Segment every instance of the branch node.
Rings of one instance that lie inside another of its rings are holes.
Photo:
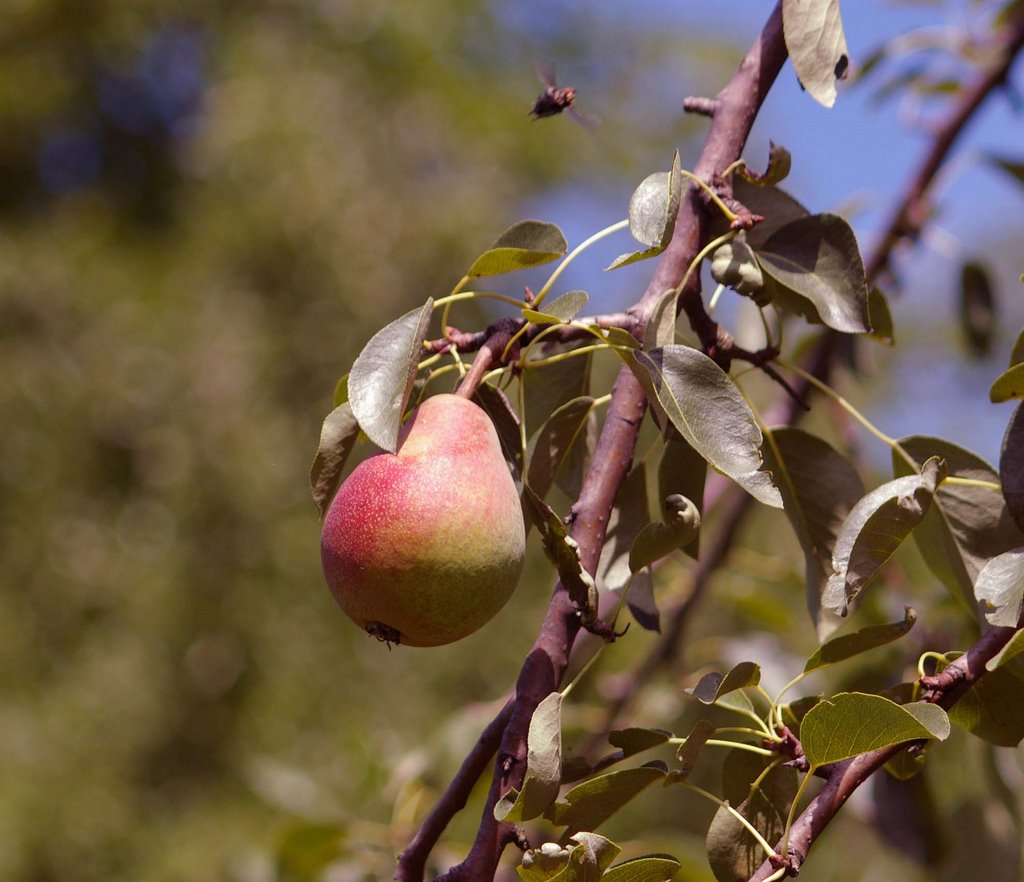
[[[684,99],[683,108],[684,112],[700,115],[712,118],[717,110],[717,101],[714,99],[703,97],[690,96]]]

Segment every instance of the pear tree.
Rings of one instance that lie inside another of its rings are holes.
[[[970,42],[970,69],[948,98],[923,158],[892,201],[882,234],[867,251],[841,214],[812,211],[782,186],[793,163],[785,147],[773,145],[767,166],[749,165],[743,154],[752,124],[788,59],[809,99],[831,108],[849,71],[896,68],[893,89],[927,90],[934,73],[901,66],[900,47],[889,46],[852,64],[837,0],[780,0],[736,72],[716,96],[689,98],[684,110],[710,120],[700,155],[676,155],[638,184],[622,219],[572,247],[556,224],[530,219],[513,224],[467,267],[453,270],[454,286],[381,328],[338,384],[311,472],[312,493],[324,520],[322,547],[326,580],[345,614],[397,652],[449,642],[478,629],[504,606],[519,579],[526,535],[535,529],[555,586],[535,640],[497,713],[397,856],[395,880],[488,880],[662,880],[692,878],[680,853],[644,852],[612,840],[605,825],[626,808],[639,815],[668,787],[708,803],[707,866],[719,882],[778,880],[814,868],[819,836],[863,784],[922,782],[933,757],[971,737],[991,746],[1016,747],[1024,736],[1024,410],[1024,331],[1005,371],[992,378],[992,402],[1009,402],[1006,434],[997,466],[942,437],[887,435],[840,391],[861,351],[895,341],[888,298],[900,292],[892,257],[928,232],[932,190],[969,121],[1000,91],[1024,45],[1024,5],[998,3]],[[715,603],[710,584],[742,539],[744,525],[768,509],[781,513],[802,556],[806,626],[817,648],[786,671],[782,687],[767,689],[767,658],[751,655],[712,671],[713,655],[681,673],[688,626],[698,606]],[[629,233],[634,240],[607,270],[648,261],[649,283],[636,301],[611,314],[592,311],[588,293],[561,287],[562,272],[599,240]],[[917,549],[936,593],[950,602],[932,619],[908,605],[886,619],[875,601],[901,553]],[[682,678],[694,721],[679,731],[637,709],[656,672],[670,667]],[[979,263],[962,268],[963,318],[971,346],[985,348],[992,332],[992,283]],[[892,475],[868,479],[848,436],[799,425],[824,409],[849,430],[888,448]],[[713,309],[722,295],[744,298],[763,322],[762,345],[744,348]],[[435,858],[448,826],[472,797],[481,816],[472,846],[446,868]],[[893,668],[848,688],[822,688],[821,674],[885,651]],[[621,652],[629,659],[582,725],[572,706],[578,695]],[[487,328],[463,332],[451,324],[461,305],[474,300],[494,303],[500,314]],[[537,291],[494,290],[508,272],[554,267]],[[348,475],[346,461],[359,446],[377,450]],[[1020,157],[995,160],[1022,180]]]

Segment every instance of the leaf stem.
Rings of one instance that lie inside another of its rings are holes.
[[[582,679],[599,658],[604,648],[608,643],[602,642],[592,656],[587,661],[569,684],[564,687],[561,691],[562,699],[566,700],[574,688]]]
[[[718,706],[742,715],[754,721],[758,726],[758,731],[768,738],[773,740],[777,740],[778,736],[769,728],[765,721],[752,710],[744,708],[723,704]]]
[[[694,174],[684,169],[680,169],[683,176],[695,182],[704,190],[730,223],[739,217],[726,206],[712,188],[707,185],[704,181]]]
[[[443,304],[444,307],[441,322],[441,335],[445,336],[450,314],[451,305],[458,296],[461,290],[470,280],[470,275],[464,275],[455,285],[448,296],[434,302],[434,309]]]
[[[777,358],[775,362],[778,366],[791,370],[824,394],[832,399],[845,410],[871,434],[896,452],[916,471],[920,469],[920,464],[901,446],[897,440],[887,435],[875,426],[855,407],[846,399],[825,383],[796,365]]]
[[[509,296],[492,292],[474,291],[465,291],[463,292],[453,293],[441,298],[434,303],[434,309],[440,306],[448,307],[451,303],[480,298],[497,300],[511,305],[521,309],[526,305],[522,299],[518,300]],[[447,310],[444,317],[447,318]]]
[[[781,850],[783,855],[788,854],[788,845],[791,828],[796,815],[801,798],[814,773],[813,766],[804,776],[800,784],[791,804],[781,842]]]
[[[733,162],[722,172],[721,177],[725,179],[739,169],[746,167],[746,162],[742,159],[738,159]]]
[[[778,706],[784,694],[799,683],[807,676],[807,672],[802,672],[786,683],[774,699],[773,707]]]
[[[771,771],[784,761],[782,756],[777,756],[774,760],[764,768],[751,784],[748,792],[751,796],[760,789],[762,783]]]
[[[949,663],[943,654],[933,651],[926,651],[918,658],[917,669],[920,678],[928,676],[924,668],[925,662],[930,659],[940,662],[944,665]]]
[[[763,756],[769,757],[776,756],[776,752],[765,748],[743,742],[724,739],[708,739],[703,743],[707,746],[733,748],[748,751]],[[676,746],[682,746],[689,740],[686,738],[674,738],[668,740],[666,743]],[[753,734],[761,738],[761,733],[748,730]]]
[[[610,235],[629,226],[629,219],[624,219],[595,233],[571,251],[562,261],[538,292],[531,308],[538,309],[556,281],[569,264],[581,253],[593,244]]]
[[[723,283],[719,283],[708,303],[707,312],[709,316],[713,313],[718,301],[725,289],[725,285]]]
[[[949,476],[942,481],[942,484],[951,484],[957,486],[972,487],[991,490],[998,493],[1002,493],[1002,487],[1000,483],[979,479],[972,479],[954,476]]]
[[[769,858],[778,858],[779,856],[758,830],[734,808],[724,801],[696,785],[683,780],[682,786],[708,799],[727,811],[752,835],[765,852]]]
[[[576,356],[597,351],[602,351],[614,348],[607,343],[584,346],[545,358],[532,361],[526,361],[520,358],[520,367],[524,369],[530,369],[538,367],[544,367],[562,362]]]
[[[527,442],[526,407],[525,387],[524,378],[520,376],[517,383],[517,400],[519,407],[519,424],[520,446],[523,463],[525,472],[526,460]],[[525,474],[522,481],[525,485]]]
[[[443,358],[444,353],[438,352],[419,362],[417,368],[419,370],[430,367],[435,364]]]
[[[502,352],[500,361],[505,362],[514,344],[526,333],[530,326],[530,322],[525,322],[514,335],[512,335]],[[551,327],[558,327],[556,325]]]

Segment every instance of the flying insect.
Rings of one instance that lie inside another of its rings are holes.
[[[537,98],[529,115],[535,119],[554,116],[567,111],[581,123],[587,126],[593,126],[600,122],[597,118],[580,110],[575,104],[577,89],[567,86],[561,87],[556,84],[554,66],[548,63],[537,62],[535,66],[538,77],[545,89]]]

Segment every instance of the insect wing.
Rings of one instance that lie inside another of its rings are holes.
[[[534,66],[537,76],[541,83],[548,89],[556,89],[556,84],[555,66],[552,63],[544,61],[535,61]]]

